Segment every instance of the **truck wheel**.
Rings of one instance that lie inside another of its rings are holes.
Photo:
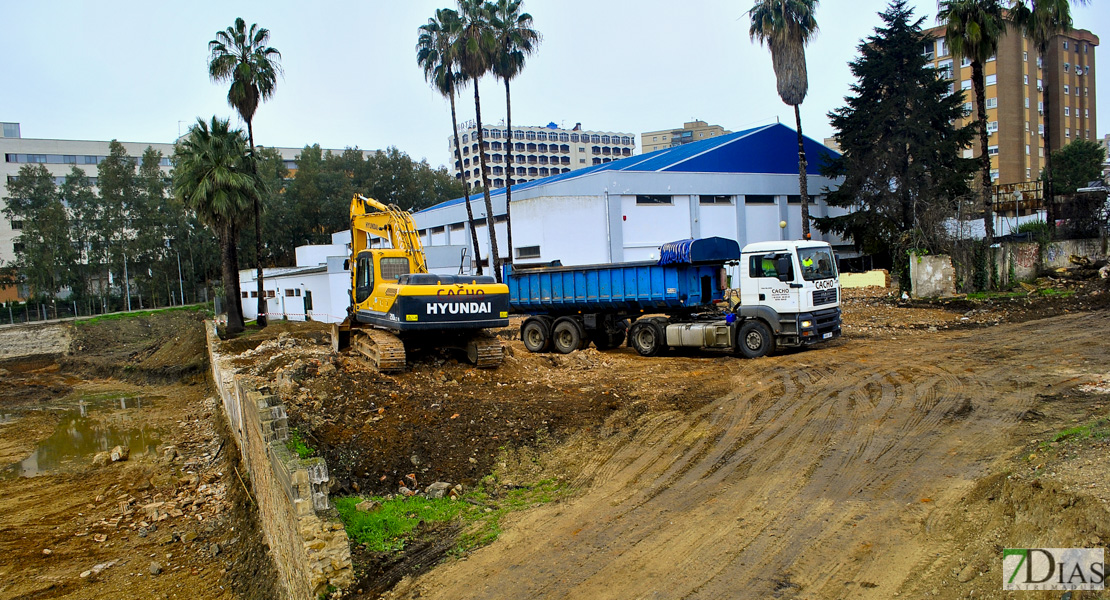
[[[555,350],[563,354],[568,354],[580,348],[584,338],[583,333],[577,322],[572,319],[563,317],[557,320],[552,331],[551,340],[554,346]]]
[[[592,332],[590,339],[594,343],[598,350],[607,350],[621,346],[624,343],[627,336],[628,325],[627,320],[621,320],[604,329],[599,329]]]
[[[753,320],[743,323],[739,330],[737,340],[737,347],[740,353],[747,358],[757,358],[769,354],[772,349],[773,341],[770,329],[762,322]]]
[[[525,346],[530,352],[538,353],[549,351],[551,344],[549,324],[542,319],[534,318],[530,318],[524,322],[521,328],[521,338]]]
[[[663,332],[661,327],[657,323],[646,321],[633,323],[629,333],[629,343],[641,356],[656,356],[662,351],[665,345]]]

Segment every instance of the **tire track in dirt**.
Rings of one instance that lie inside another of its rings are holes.
[[[972,333],[913,333],[908,340],[851,342],[832,348],[737,363],[734,392],[690,415],[642,415],[630,433],[613,435],[586,464],[583,474],[594,483],[579,499],[525,513],[495,544],[425,575],[406,593],[428,598],[734,598],[738,596],[890,598],[914,568],[927,568],[944,540],[932,539],[927,525],[930,514],[952,504],[1008,450],[1007,441],[1040,392],[1072,384],[1086,373],[1104,373],[1110,363],[1100,324],[1105,315],[1094,313],[998,327]],[[1050,360],[1044,360],[1045,339],[1051,339]]]

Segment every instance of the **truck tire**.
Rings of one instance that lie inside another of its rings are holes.
[[[528,319],[522,324],[520,333],[521,339],[526,347],[530,352],[537,353],[547,352],[551,346],[551,336],[550,323],[545,319],[533,317]]]
[[[564,317],[555,321],[551,336],[551,340],[555,350],[563,354],[568,354],[580,348],[582,345],[584,338],[583,332],[577,321],[571,318]]]
[[[743,323],[739,329],[736,342],[737,349],[745,358],[757,358],[767,355],[772,351],[774,342],[770,329],[763,322],[756,320],[750,320]]]
[[[665,347],[665,340],[663,330],[657,323],[650,321],[638,321],[632,325],[629,331],[629,345],[635,349],[641,356],[655,356],[661,353]]]

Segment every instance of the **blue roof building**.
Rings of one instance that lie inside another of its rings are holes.
[[[516,185],[512,187],[513,259],[516,263],[546,263],[557,259],[566,265],[657,259],[660,244],[684,238],[718,236],[736,240],[741,246],[752,242],[802,238],[796,131],[778,123],[597,165]],[[426,246],[472,246],[463,198],[457,198],[418,212],[414,217]],[[820,168],[836,152],[809,138],[805,138],[811,216],[835,214],[824,202],[823,191],[840,183],[820,175]],[[483,264],[488,264],[489,243],[483,194],[470,196]],[[505,206],[506,194],[503,188],[490,192],[501,259],[506,258]],[[813,230],[813,238],[844,246],[840,239],[829,238]]]

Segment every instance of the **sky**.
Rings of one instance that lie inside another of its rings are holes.
[[[227,85],[211,83],[207,74],[207,42],[240,17],[271,30],[270,44],[280,50],[283,71],[274,98],[260,106],[254,119],[255,143],[268,146],[380,149],[392,146],[436,166],[449,163],[450,104],[426,83],[414,57],[418,28],[441,7],[454,7],[450,0],[358,0],[307,2],[244,2],[199,0],[191,2],[40,0],[4,3],[4,35],[0,37],[1,122],[19,122],[24,138],[171,142],[199,117],[239,118],[226,103]],[[557,125],[635,134],[676,127],[696,118],[734,131],[780,121],[794,128],[793,110],[777,97],[769,50],[749,40],[749,0],[526,0],[524,5],[544,39],[512,85],[513,125]],[[834,134],[826,114],[843,105],[853,80],[847,64],[858,56],[857,47],[881,22],[877,14],[887,6],[886,0],[824,0],[816,12],[820,30],[807,49],[809,93],[801,108],[804,134],[819,141]],[[1110,42],[1110,1],[1093,0],[1086,6],[1073,6],[1075,24]],[[484,125],[503,122],[506,97],[502,83],[488,76],[479,83]],[[1110,131],[1110,94],[1098,94],[1098,138]],[[926,27],[935,25],[935,1],[909,0]],[[473,88],[467,87],[457,104],[460,122],[474,118]]]

